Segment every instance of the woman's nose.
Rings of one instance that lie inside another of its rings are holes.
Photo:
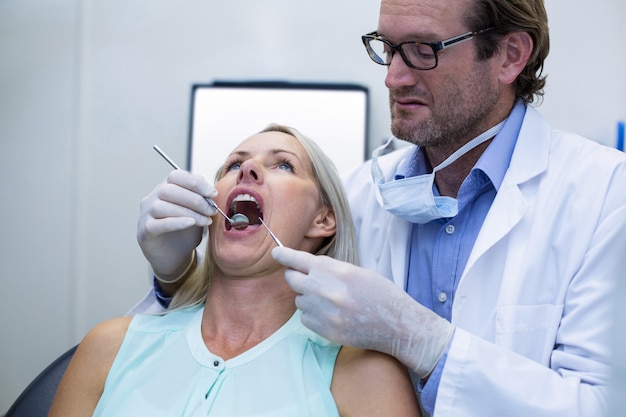
[[[262,169],[260,165],[253,159],[248,159],[241,164],[238,176],[238,182],[248,181],[259,182],[262,180]]]

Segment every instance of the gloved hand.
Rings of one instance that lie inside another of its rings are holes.
[[[284,276],[292,289],[299,294],[296,298],[296,305],[303,313],[301,319],[305,326],[329,340],[346,345],[383,352],[393,356],[413,370],[422,378],[430,374],[445,350],[453,332],[453,327],[449,322],[418,303],[388,279],[368,270],[324,256],[318,256],[287,248],[275,247],[272,252],[274,259],[288,268]]]
[[[137,227],[137,238],[140,246],[146,258],[151,265],[156,276],[166,281],[174,279],[182,274],[189,265],[192,253],[202,240],[202,228],[211,224],[211,216],[216,215],[216,211],[203,197],[215,197],[217,193],[213,185],[201,176],[192,174],[183,170],[174,170],[167,177],[165,181],[160,184],[147,196],[142,199]]]

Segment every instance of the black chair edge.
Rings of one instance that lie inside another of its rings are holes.
[[[11,406],[4,417],[43,417],[47,416],[59,383],[78,345],[75,345],[60,356],[41,372],[24,390]]]

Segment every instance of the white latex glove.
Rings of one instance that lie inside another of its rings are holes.
[[[182,274],[188,266],[191,259],[192,253],[201,241],[203,228],[211,224],[211,216],[216,215],[216,210],[206,201],[204,197],[215,197],[217,193],[213,185],[201,176],[192,174],[183,170],[174,170],[150,194],[142,199],[137,227],[137,238],[140,246],[146,258],[151,265],[156,276],[165,280],[174,279]]]
[[[297,294],[296,305],[303,313],[301,319],[305,326],[322,336],[336,343],[383,352],[395,357],[422,378],[428,376],[441,357],[453,333],[453,327],[449,322],[418,303],[388,279],[371,271],[324,256],[316,256],[309,253],[286,248],[277,247],[272,250],[273,259],[289,268],[285,273],[286,281]]]

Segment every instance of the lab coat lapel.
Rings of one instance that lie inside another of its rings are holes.
[[[408,256],[410,249],[410,242],[412,227],[410,223],[385,211],[382,216],[377,219],[383,222],[384,232],[375,233],[372,235],[368,233],[371,227],[361,232],[359,239],[363,241],[368,242],[367,249],[362,249],[362,253],[368,253],[370,257],[376,258],[372,264],[370,259],[362,259],[362,264],[391,280],[399,287],[405,288],[408,268]],[[385,236],[379,243],[380,235]],[[382,225],[376,224],[370,226],[378,227]]]
[[[406,282],[408,271],[408,258],[410,251],[412,224],[396,216],[391,216],[389,233],[386,235],[389,236],[390,260],[392,276],[395,283],[402,288],[406,288]]]
[[[515,231],[515,227],[523,217],[527,210],[529,201],[537,191],[536,183],[530,180],[546,170],[549,152],[551,130],[549,126],[538,112],[531,107],[528,107],[512,157],[510,166],[504,178],[478,236],[460,280],[455,300],[462,300],[467,297],[471,297],[472,291],[485,291],[487,287],[498,291],[499,285],[489,287],[480,283],[485,281],[485,274],[500,278],[503,272],[505,260],[501,257],[505,254],[507,242]],[[458,308],[456,302],[453,311],[453,318],[466,303],[460,301]],[[497,298],[495,294],[491,294],[491,299]],[[491,251],[494,257],[484,258],[490,256]]]

